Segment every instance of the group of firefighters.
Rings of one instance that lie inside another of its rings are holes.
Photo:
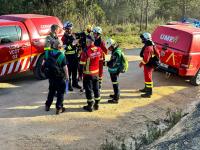
[[[50,56],[55,58],[58,65],[63,71],[64,76],[48,76],[49,82],[49,91],[46,103],[45,104],[45,110],[48,112],[55,96],[57,97],[56,108],[56,115],[65,111],[65,109],[63,106],[64,94],[67,86],[69,91],[73,91],[73,87],[85,92],[86,97],[87,101],[87,105],[82,108],[85,110],[91,112],[99,109],[100,95],[100,91],[102,87],[103,70],[103,66],[107,66],[113,86],[114,95],[110,95],[111,99],[107,102],[115,104],[119,103],[120,93],[118,79],[120,72],[121,63],[122,51],[116,41],[110,38],[109,38],[104,42],[102,39],[102,28],[98,26],[94,27],[90,25],[87,26],[86,30],[78,33],[72,33],[73,26],[72,22],[68,21],[64,23],[63,30],[65,31],[63,36],[60,41],[57,35],[59,33],[60,27],[57,25],[52,25],[50,34],[46,37],[45,50],[45,62],[50,58]],[[144,71],[145,85],[144,89],[141,89],[140,92],[143,92],[142,97],[150,98],[152,94],[153,83],[152,78],[153,67],[150,63],[150,60],[154,54],[159,57],[159,53],[156,49],[149,33],[143,33],[140,37],[144,45],[141,51],[140,55],[144,60],[139,64],[139,68],[140,67],[144,66]],[[105,61],[105,56],[108,54],[108,50],[111,51],[111,57],[109,61]],[[83,88],[77,82],[83,80]],[[66,87],[66,83],[68,84]]]

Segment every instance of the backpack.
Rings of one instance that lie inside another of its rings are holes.
[[[54,56],[50,53],[49,52],[47,59],[45,60],[44,67],[44,73],[47,78],[51,79],[55,78],[53,79],[63,78],[64,76],[64,71],[62,67],[61,68],[61,63],[63,59],[62,54],[63,53],[59,53]]]
[[[121,53],[121,60],[119,70],[120,73],[124,73],[128,71],[129,63],[128,65],[128,60],[124,53],[125,52],[123,52],[122,51],[117,53]]]
[[[124,53],[122,51],[121,56],[121,63],[120,72],[123,73],[127,72],[128,71],[129,63],[128,65],[128,60]]]
[[[160,62],[159,57],[160,56],[154,55],[153,57],[151,57],[149,61],[146,65],[149,66],[156,68],[155,69],[159,67],[160,66]],[[157,47],[153,46],[154,52],[154,54],[155,54],[156,48]]]

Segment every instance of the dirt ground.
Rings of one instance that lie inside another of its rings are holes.
[[[153,97],[149,99],[141,98],[138,89],[144,87],[143,74],[142,69],[138,68],[138,63],[140,59],[138,50],[128,50],[127,54],[130,63],[128,72],[120,75],[121,98],[119,104],[107,104],[108,95],[112,93],[112,85],[106,69],[103,85],[103,89],[101,92],[102,99],[101,101],[100,110],[90,113],[82,110],[82,106],[86,104],[85,95],[76,90],[65,97],[64,105],[67,108],[65,113],[59,115],[55,115],[55,105],[52,105],[52,108],[50,112],[44,112],[44,102],[45,102],[48,90],[48,80],[37,81],[31,73],[12,79],[1,81],[0,86],[0,128],[1,132],[0,137],[0,149],[3,150],[73,150],[94,150],[99,149],[100,145],[107,139],[111,139],[117,136],[132,135],[137,135],[143,131],[146,121],[164,117],[168,108],[174,109],[177,108],[187,109],[192,104],[199,99],[199,87],[195,87],[191,85],[182,78],[173,75],[170,79],[166,79],[164,73],[158,72],[154,72],[154,93]]]

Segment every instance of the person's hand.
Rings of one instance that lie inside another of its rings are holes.
[[[139,67],[141,68],[144,64],[141,62],[140,61]]]

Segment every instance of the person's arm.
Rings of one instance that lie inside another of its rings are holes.
[[[82,80],[83,76],[83,72],[85,64],[86,66],[86,61],[87,57],[86,59],[87,55],[86,57],[86,52],[82,51],[82,53],[80,55],[79,70],[79,77],[78,75],[79,80]]]
[[[152,54],[152,47],[149,46],[145,48],[144,51],[143,55],[143,59],[139,65],[139,67],[141,67],[149,62],[150,58]]]
[[[63,59],[61,65],[62,69],[63,68],[65,75],[66,79],[69,80],[69,76],[67,64],[68,64],[67,60],[64,54],[61,54],[61,56]]]
[[[87,65],[86,64],[87,56],[86,57],[86,52],[82,52],[80,57],[80,61],[79,64],[83,66]]]
[[[118,61],[119,57],[118,53],[114,53],[111,57],[110,61],[107,62],[106,65],[107,66],[110,68],[113,68]]]
[[[102,42],[100,46],[103,52],[104,56],[108,54],[108,51],[106,47],[105,48],[105,44],[102,40]]]
[[[66,80],[69,80],[68,68],[66,64],[63,68],[65,73]]]

